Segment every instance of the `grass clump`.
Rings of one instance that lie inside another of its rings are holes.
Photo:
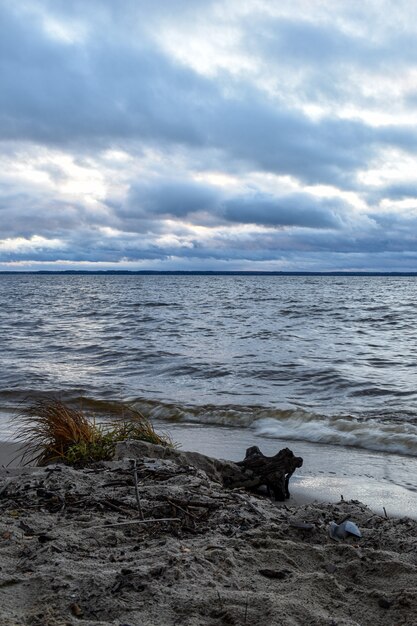
[[[31,405],[18,416],[19,426],[17,437],[21,443],[22,459],[24,464],[30,463],[41,466],[54,462],[62,462],[70,465],[81,466],[100,461],[112,460],[117,442],[129,439],[139,440],[165,446],[173,446],[172,442],[168,436],[156,433],[151,423],[139,410],[129,406],[124,406],[119,419],[110,423],[98,423],[92,418],[87,417],[82,411],[69,407],[57,400],[45,401],[41,400]]]

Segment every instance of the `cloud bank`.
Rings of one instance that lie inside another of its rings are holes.
[[[417,139],[415,105],[417,96],[416,9],[404,2],[369,2],[361,6],[349,3],[290,1],[229,0],[225,2],[143,1],[89,0],[27,0],[17,3],[0,0],[0,269],[169,269],[356,270],[417,270]]]

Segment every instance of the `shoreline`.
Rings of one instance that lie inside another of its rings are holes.
[[[343,499],[363,502],[378,514],[384,514],[384,508],[389,517],[409,517],[417,520],[417,458],[356,448],[298,441],[281,440],[258,435],[250,428],[241,429],[230,427],[206,426],[199,424],[176,424],[154,421],[155,430],[169,431],[174,441],[179,443],[184,450],[193,450],[209,456],[237,461],[242,460],[248,447],[258,445],[264,454],[271,455],[288,446],[297,456],[304,457],[304,466],[296,471],[291,479],[290,490],[294,503],[318,502],[327,503],[336,503]]]
[[[199,424],[177,424],[155,421],[154,425],[157,431],[168,432],[179,446],[181,450],[195,451],[216,458],[237,461],[244,459],[245,449],[253,445],[258,445],[265,454],[272,455],[282,448],[289,447],[298,455],[304,457],[304,466],[296,471],[291,479],[290,488],[291,495],[290,504],[296,506],[317,502],[322,503],[336,503],[342,500],[354,500],[363,502],[375,513],[395,518],[407,517],[417,520],[417,484],[405,484],[412,480],[417,480],[417,459],[390,454],[323,444],[313,444],[300,441],[288,441],[258,436],[250,429],[241,429],[229,427],[207,426]],[[11,470],[19,469],[19,445],[12,441],[0,441],[0,468]]]
[[[5,626],[60,625],[109,626],[140,623],[144,626],[220,626],[230,624],[289,626],[392,626],[411,623],[410,618],[417,613],[416,566],[415,558],[417,522],[407,519],[388,519],[375,514],[360,502],[294,504],[292,500],[277,506],[268,498],[243,491],[227,489],[210,479],[205,470],[152,456],[152,444],[147,444],[148,453],[137,456],[137,481],[132,471],[135,446],[121,444],[116,461],[103,463],[99,467],[76,470],[67,466],[2,470],[0,476],[0,622]],[[358,525],[363,537],[347,537],[338,543],[329,537],[329,523],[340,522],[347,517]],[[140,516],[135,495],[135,483],[138,489],[144,520]]]
[[[20,466],[20,461],[21,457],[19,454],[19,444],[12,442],[4,441],[0,441],[0,468],[5,469],[12,468],[16,468]]]

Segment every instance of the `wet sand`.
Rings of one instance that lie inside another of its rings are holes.
[[[417,457],[375,452],[358,448],[309,443],[301,441],[291,441],[257,436],[253,430],[227,427],[205,426],[198,424],[168,424],[164,422],[154,422],[158,430],[169,431],[174,441],[178,442],[186,450],[194,450],[210,456],[238,461],[244,458],[246,448],[257,444],[266,455],[271,455],[288,446],[298,456],[304,457],[304,465],[294,475],[291,480],[291,493],[295,502],[304,502],[316,500],[322,502],[338,502],[342,497],[347,500],[355,499],[365,503],[378,514],[384,514],[384,507],[389,516],[407,516],[417,519]]]
[[[3,468],[7,467],[12,468],[18,467],[20,463],[21,457],[19,453],[19,447],[17,444],[9,442],[0,442],[0,467]]]
[[[255,436],[251,429],[224,428],[191,424],[168,424],[164,422],[154,422],[157,430],[169,432],[174,440],[185,450],[193,450],[213,457],[237,461],[243,459],[247,446],[258,445],[265,454],[272,455],[282,448],[290,447],[296,455],[304,457],[304,466],[295,473],[291,480],[291,503],[302,504],[315,501],[322,502],[338,502],[342,497],[346,500],[358,500],[366,503],[375,513],[398,517],[407,516],[417,520],[417,459],[413,457],[389,454],[339,446],[321,445],[297,441],[291,442],[270,438]],[[0,442],[0,466],[17,467],[20,459],[18,446],[11,442]]]

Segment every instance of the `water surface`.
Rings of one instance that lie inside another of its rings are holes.
[[[112,403],[133,402],[147,414],[160,419],[250,427],[267,436],[384,450],[417,456],[417,329],[416,325],[417,277],[233,276],[0,275],[0,407],[3,418],[0,434],[11,431],[4,419],[26,401],[49,393],[102,414],[110,413]]]

